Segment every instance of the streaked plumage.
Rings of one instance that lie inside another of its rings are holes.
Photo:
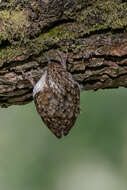
[[[48,128],[54,133],[57,138],[61,138],[63,134],[64,135],[67,135],[72,127],[73,127],[78,115],[80,111],[80,91],[78,83],[73,79],[71,74],[70,73],[66,71],[66,66],[62,62],[62,58],[61,58],[59,63],[49,63],[47,68],[43,74],[41,78],[34,87],[33,92],[33,96],[36,107],[36,108],[42,119]]]

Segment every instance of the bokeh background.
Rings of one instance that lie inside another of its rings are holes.
[[[46,127],[45,127],[35,109],[33,102],[24,106],[12,106],[7,109],[0,109],[0,190],[75,190],[79,189],[86,190],[127,190],[127,109],[127,89],[119,88],[120,89],[108,90],[101,90],[96,92],[90,91],[81,93],[81,113],[74,127],[68,136],[63,138],[60,140],[56,139]]]

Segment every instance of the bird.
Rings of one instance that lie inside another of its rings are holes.
[[[58,62],[51,62],[51,61],[47,55],[46,57],[48,64],[44,72],[43,72],[41,77],[37,83],[34,81],[31,73],[26,73],[22,72],[23,76],[28,80],[29,80],[33,87],[33,97],[36,108],[37,111],[45,124],[54,135],[59,139],[64,135],[65,136],[69,134],[69,132],[74,125],[80,112],[80,87],[77,81],[75,81],[72,75],[67,70],[66,61],[63,57],[61,53],[61,52],[57,51]]]

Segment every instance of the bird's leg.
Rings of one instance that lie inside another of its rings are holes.
[[[22,70],[22,74],[24,78],[30,82],[33,87],[35,86],[35,83],[33,79],[32,74],[31,72],[27,73],[23,73],[25,72]]]
[[[60,63],[61,63],[65,70],[68,68],[66,66],[67,54],[65,59],[64,59],[61,53],[59,52],[61,51],[57,51],[57,55],[58,53]]]

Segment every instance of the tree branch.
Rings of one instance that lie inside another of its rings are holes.
[[[19,105],[29,103],[32,99],[32,86],[23,78],[21,70],[28,72],[31,70],[35,81],[39,79],[47,62],[44,55],[48,55],[53,62],[58,61],[56,54],[56,49],[59,49],[64,55],[68,54],[67,64],[68,70],[79,83],[82,84],[85,90],[93,90],[109,88],[115,88],[121,86],[127,87],[127,34],[126,30],[127,22],[127,3],[123,1],[117,0],[112,1],[108,0],[89,1],[87,0],[61,0],[32,0],[30,1],[26,0],[22,1],[18,0],[3,0],[0,4],[0,107],[7,107],[15,104]]]

